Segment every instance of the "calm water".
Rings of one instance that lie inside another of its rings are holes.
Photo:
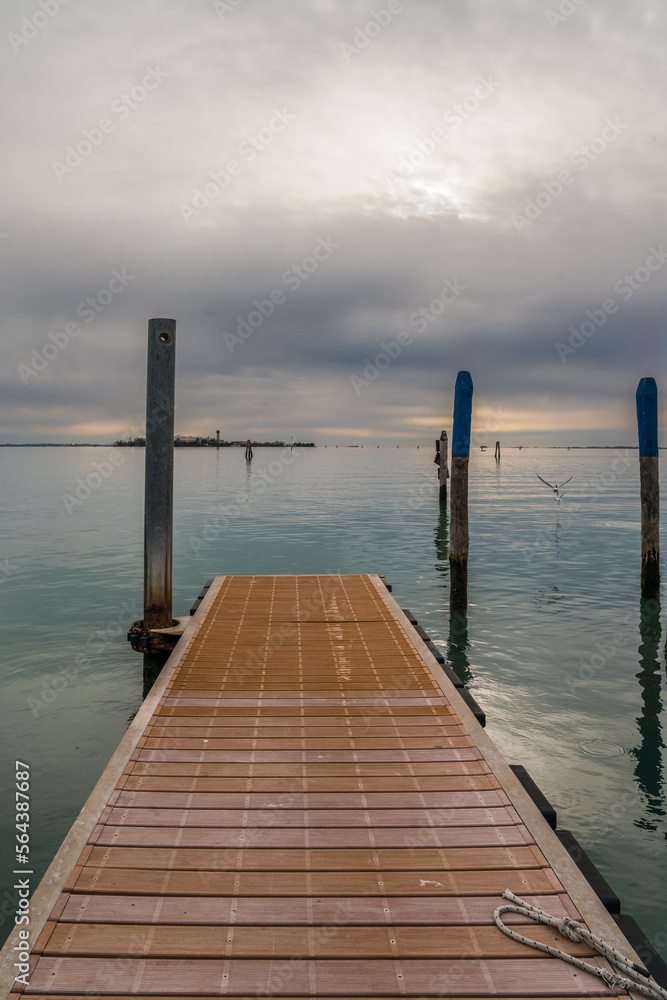
[[[610,451],[508,450],[498,466],[490,453],[475,452],[470,463],[471,549],[468,616],[450,618],[448,603],[447,520],[439,511],[433,449],[320,448],[285,452],[258,449],[250,469],[241,450],[176,450],[173,612],[186,613],[206,579],[216,574],[378,572],[388,577],[400,606],[410,608],[470,685],[488,717],[487,729],[510,763],[524,763],[557,809],[560,825],[573,831],[662,955],[667,957],[667,861],[663,726],[664,645],[659,604],[641,607],[639,596],[639,521],[637,452]],[[124,633],[142,609],[143,450],[125,449],[122,463],[103,479],[93,464],[106,462],[109,449],[29,449],[1,449],[0,588],[2,636],[2,733],[0,857],[0,935],[5,936],[13,919],[13,770],[16,757],[31,764],[33,886],[43,873],[141,702],[141,657],[130,650]],[[552,482],[575,476],[561,505],[537,479],[536,471]],[[75,505],[77,483],[92,476],[93,490]]]

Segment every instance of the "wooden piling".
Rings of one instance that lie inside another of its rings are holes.
[[[436,442],[439,462],[439,502],[444,504],[447,500],[447,479],[449,478],[448,459],[448,436],[446,430],[442,430],[439,441]]]
[[[174,409],[175,369],[175,321],[171,319],[150,319],[148,331],[146,417],[144,551],[144,610],[143,629],[148,630],[172,627],[172,551],[173,513]],[[144,657],[144,685],[150,687],[166,658],[163,654],[146,653]]]
[[[220,430],[216,430],[216,448],[220,448]]]
[[[467,571],[469,540],[468,517],[468,475],[473,385],[470,372],[460,371],[456,378],[455,393],[451,468],[450,525],[450,546],[449,550],[450,572],[450,607],[463,608],[467,606]]]
[[[250,439],[248,439],[246,444],[245,455],[246,460],[251,460],[253,457],[253,453]]]
[[[495,451],[495,461],[500,462],[501,457],[500,442],[496,440]]]
[[[656,598],[659,594],[660,583],[659,560],[659,469],[657,386],[654,377],[640,379],[636,394],[639,448],[641,507],[641,593],[643,598]]]

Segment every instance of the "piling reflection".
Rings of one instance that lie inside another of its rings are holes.
[[[448,647],[448,659],[452,667],[464,684],[469,684],[472,679],[472,674],[467,653],[470,647],[468,631],[468,621],[465,609],[450,609]]]
[[[449,572],[449,542],[448,521],[447,504],[444,502],[440,504],[439,515],[435,531],[435,545],[437,560],[435,567],[437,572],[445,578],[447,589],[449,586],[448,578]]]
[[[447,659],[457,674],[464,683],[469,683],[472,677],[467,653],[470,647],[467,613],[465,609],[450,609],[449,620],[448,649]],[[442,587],[449,592],[449,538],[447,505],[441,502],[438,520],[434,534],[435,547],[437,559],[435,567],[442,580]]]
[[[634,821],[637,826],[651,830],[657,829],[656,818],[665,816],[665,801],[662,753],[665,746],[661,728],[661,666],[659,655],[661,638],[660,603],[658,599],[641,599],[639,624],[640,642],[638,651],[640,671],[637,675],[642,691],[642,710],[637,722],[640,740],[638,745],[630,750],[630,754],[636,761],[634,772],[637,783],[646,801],[647,816]]]

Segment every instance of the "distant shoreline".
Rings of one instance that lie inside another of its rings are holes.
[[[124,447],[145,447],[144,443],[136,443],[115,441],[110,443],[87,442],[79,443],[0,443],[0,448],[45,448],[50,447],[63,448],[97,447],[101,448]],[[537,449],[554,450],[638,450],[638,445],[615,444],[613,445],[503,445],[504,450],[533,450]],[[314,442],[295,442],[291,445],[286,442],[263,442],[251,441],[252,448],[269,447],[281,448],[290,447],[318,447]],[[216,449],[216,443],[196,443],[177,441],[174,446],[180,448],[211,448]],[[246,441],[240,442],[221,442],[219,448],[246,447]],[[363,448],[364,445],[332,445],[326,447],[353,448]],[[386,447],[390,448],[401,447],[393,445],[381,445],[369,444],[368,448]],[[403,445],[404,448],[419,448],[421,445]],[[658,450],[665,450],[666,446],[660,446]],[[471,452],[478,449],[471,447]]]
[[[109,443],[86,442],[82,443],[0,443],[0,447],[70,447],[74,448],[83,447],[98,447],[102,448],[125,447],[145,447],[145,442],[116,441]],[[187,441],[174,441],[174,447],[183,448],[213,448],[246,447],[246,441],[240,442],[220,442],[219,446],[215,443],[194,443]],[[295,442],[291,445],[286,442],[267,442],[251,441],[251,446],[255,448],[270,447],[279,448],[316,447],[315,443]]]

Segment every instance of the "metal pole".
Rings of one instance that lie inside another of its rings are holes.
[[[172,626],[172,561],[175,355],[175,319],[150,319],[148,332],[146,428],[145,469],[145,536],[144,559],[144,630],[163,628]]]
[[[460,371],[456,378],[455,393],[451,469],[450,518],[450,608],[467,608],[467,571],[469,540],[468,517],[468,475],[473,385],[470,373],[466,371]]]
[[[641,504],[641,593],[643,598],[655,598],[659,596],[660,583],[659,560],[659,467],[657,387],[654,377],[640,379],[636,394],[639,448]]]

